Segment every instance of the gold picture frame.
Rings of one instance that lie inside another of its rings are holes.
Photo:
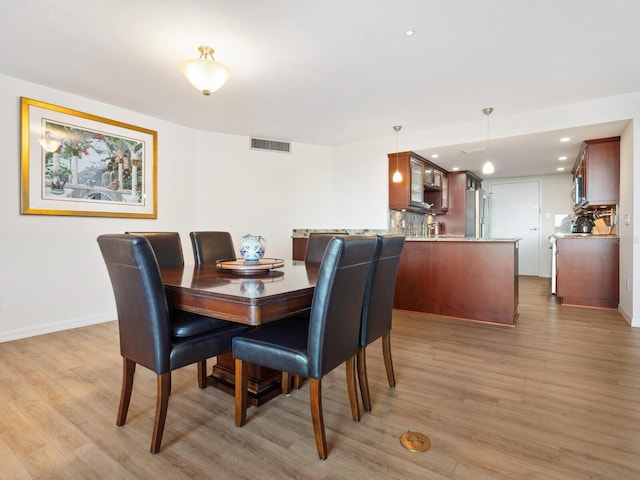
[[[157,132],[121,122],[27,98],[21,97],[21,214],[144,218],[157,219]]]

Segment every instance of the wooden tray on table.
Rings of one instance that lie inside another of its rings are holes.
[[[234,260],[227,260],[216,262],[216,268],[238,274],[247,275],[262,273],[264,273],[276,268],[283,267],[284,265],[284,260],[275,258],[263,258],[257,261],[245,261],[242,257]]]

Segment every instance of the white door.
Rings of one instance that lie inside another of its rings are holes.
[[[491,184],[490,195],[490,215],[491,237],[498,238],[521,238],[519,245],[519,275],[539,276],[540,214],[540,181],[521,181],[519,182],[495,183]]]

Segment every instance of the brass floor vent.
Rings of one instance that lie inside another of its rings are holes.
[[[412,452],[425,452],[431,448],[431,442],[430,438],[426,435],[422,433],[413,431],[407,431],[401,435],[400,440],[401,445]]]

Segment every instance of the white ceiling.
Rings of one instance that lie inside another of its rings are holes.
[[[330,146],[393,136],[391,126],[399,124],[414,132],[476,121],[484,125],[483,107],[494,106],[493,118],[633,92],[640,90],[640,37],[637,33],[640,3],[636,0],[533,0],[526,2],[507,0],[232,0],[184,0],[180,2],[156,0],[33,0],[0,2],[0,73],[59,89],[198,129]],[[490,154],[500,176],[552,173],[557,165],[558,135],[569,133],[573,140],[569,163],[573,164],[580,140],[620,134],[626,121],[568,132],[553,132],[490,142]],[[233,76],[223,88],[209,97],[199,94],[178,71],[178,63],[196,56],[199,44],[214,47],[216,60],[230,67]],[[462,150],[484,147],[480,145],[438,147],[439,163],[448,170],[462,159],[451,158]],[[478,166],[484,159],[486,151],[475,154]],[[434,151],[426,146],[420,153],[428,156]],[[404,34],[409,28],[416,32],[412,37]]]

